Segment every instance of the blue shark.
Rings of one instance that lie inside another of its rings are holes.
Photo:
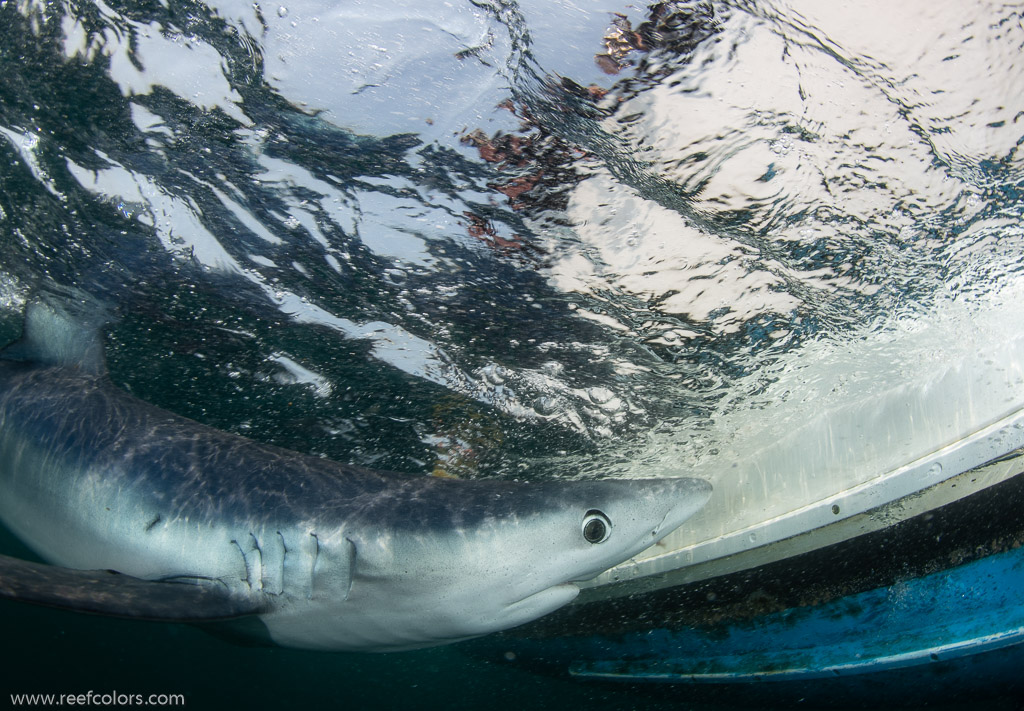
[[[278,645],[315,650],[390,651],[445,644],[520,625],[569,604],[579,592],[577,584],[655,544],[703,506],[712,489],[705,481],[689,478],[517,482],[497,480],[461,480],[378,471],[275,448],[186,419],[141,400],[114,385],[105,373],[101,331],[83,324],[67,307],[42,300],[28,304],[23,338],[0,354],[0,520],[48,564],[0,557],[0,597],[110,615],[182,621],[255,620],[261,635]]]

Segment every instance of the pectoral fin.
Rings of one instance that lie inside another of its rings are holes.
[[[167,582],[144,580],[112,571],[98,570],[78,570],[35,563],[0,555],[0,598],[8,599],[88,613],[128,618],[188,622],[234,618],[263,611],[259,602],[249,598],[231,594],[222,584],[215,581]]]

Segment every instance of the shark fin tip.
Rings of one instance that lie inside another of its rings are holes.
[[[33,361],[55,365],[76,367],[84,371],[99,374],[107,372],[103,351],[102,328],[110,319],[109,311],[105,304],[91,297],[80,295],[72,299],[48,296],[34,298],[26,306],[22,338],[3,349],[2,357],[11,360]]]

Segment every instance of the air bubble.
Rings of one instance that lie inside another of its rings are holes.
[[[493,385],[502,385],[505,381],[509,374],[508,369],[502,366],[494,364],[490,364],[482,369],[482,373],[487,382]]]
[[[549,416],[554,414],[559,410],[558,402],[555,398],[544,396],[536,401],[534,408],[537,413],[542,416]]]
[[[564,370],[564,365],[556,361],[549,361],[542,364],[540,369],[543,374],[550,376],[555,377],[561,374]]]

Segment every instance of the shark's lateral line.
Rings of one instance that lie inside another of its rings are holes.
[[[252,615],[261,620],[272,642],[309,649],[381,651],[422,647],[473,637],[527,622],[569,603],[579,591],[573,582],[592,577],[657,542],[700,508],[710,496],[710,485],[695,479],[617,480],[525,483],[457,480],[374,471],[274,448],[201,425],[138,400],[113,385],[104,375],[99,331],[78,326],[65,307],[38,302],[27,307],[24,339],[5,350],[0,365],[0,519],[54,567],[0,557],[0,596],[92,612],[153,619],[208,620]]]

